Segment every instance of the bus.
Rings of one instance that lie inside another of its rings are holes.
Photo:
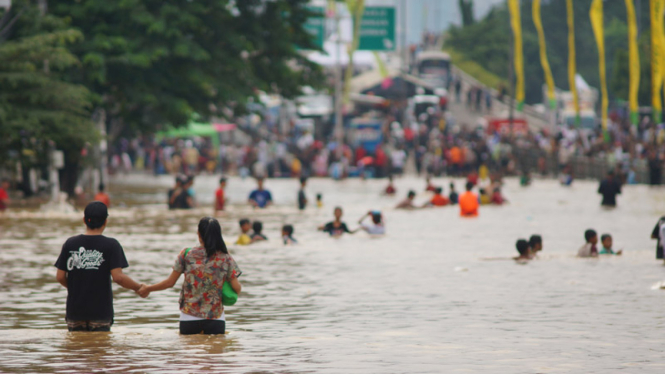
[[[447,87],[449,81],[451,77],[451,62],[449,54],[441,51],[423,51],[416,56],[416,65],[418,76],[422,79],[432,83],[438,87]]]

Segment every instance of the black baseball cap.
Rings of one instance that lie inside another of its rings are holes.
[[[96,223],[103,223],[107,219],[108,215],[108,211],[107,207],[104,203],[97,201],[93,201],[87,205],[84,211],[84,217],[87,223],[91,223],[95,222]]]

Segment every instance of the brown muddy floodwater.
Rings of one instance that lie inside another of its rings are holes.
[[[665,214],[665,190],[627,185],[616,210],[600,209],[596,183],[577,181],[572,188],[564,188],[552,181],[535,181],[532,187],[520,188],[515,180],[508,180],[504,191],[511,204],[503,207],[482,207],[479,219],[459,219],[456,207],[403,212],[392,209],[398,199],[379,195],[386,181],[349,181],[312,180],[307,190],[311,202],[318,191],[324,194],[324,208],[309,207],[304,213],[295,210],[296,180],[268,180],[277,205],[257,213],[243,204],[254,182],[231,178],[227,192],[233,203],[220,218],[227,243],[235,242],[238,218],[262,219],[269,242],[242,248],[231,245],[231,252],[243,271],[243,291],[237,304],[226,311],[227,336],[179,336],[178,331],[178,295],[182,278],[175,288],[142,298],[115,285],[115,323],[111,333],[68,333],[64,321],[66,291],[55,281],[53,264],[65,239],[82,231],[81,214],[62,214],[14,210],[0,219],[0,372],[103,372],[342,373],[665,373],[665,291],[657,288],[665,278],[665,266],[654,258],[655,241],[648,239],[658,217]],[[154,284],[167,276],[179,250],[195,244],[198,218],[211,212],[207,206],[190,212],[169,212],[162,202],[172,178],[133,177],[118,179],[110,186],[114,205],[125,202],[127,207],[112,208],[107,234],[122,242],[130,267],[124,271],[138,281]],[[351,227],[369,209],[382,209],[387,222],[387,236],[377,239],[361,233],[336,240],[315,231],[317,226],[328,221],[336,204],[345,207],[344,218]],[[580,260],[574,257],[587,227],[613,234],[616,249],[624,248],[624,256]],[[511,261],[516,239],[536,233],[543,235],[545,248],[539,259],[522,266]],[[195,187],[200,203],[210,204],[217,178],[199,177]],[[278,237],[283,223],[294,224],[299,245],[285,248]],[[399,199],[411,188],[423,191],[423,181],[405,177],[397,181]]]

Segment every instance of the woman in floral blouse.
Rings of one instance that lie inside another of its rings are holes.
[[[180,334],[225,334],[225,323],[224,308],[222,304],[222,287],[224,282],[230,282],[231,287],[239,294],[242,286],[237,278],[242,274],[236,263],[229,253],[222,237],[220,224],[215,218],[205,217],[199,221],[198,232],[200,246],[189,250],[183,249],[178,256],[170,276],[166,279],[156,284],[142,287],[138,292],[143,297],[147,296],[150,292],[163,290],[174,286],[182,273],[185,277],[180,296]]]

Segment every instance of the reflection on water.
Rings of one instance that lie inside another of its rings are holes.
[[[456,209],[448,208],[408,212],[391,209],[410,187],[420,191],[425,185],[419,180],[406,178],[397,181],[397,199],[378,195],[385,182],[311,180],[308,189],[311,201],[317,192],[323,192],[325,208],[296,211],[296,180],[267,181],[278,206],[264,211],[254,212],[243,204],[253,181],[234,179],[229,182],[230,210],[219,216],[227,243],[243,271],[243,293],[237,305],[227,308],[227,336],[182,336],[178,335],[178,286],[143,299],[114,285],[116,319],[111,333],[67,333],[64,319],[66,291],[54,280],[54,262],[64,240],[82,229],[80,213],[11,212],[0,219],[0,372],[238,372],[378,372],[387,373],[464,372],[509,373],[558,372],[664,372],[665,291],[652,287],[665,279],[665,267],[654,259],[655,242],[648,239],[653,225],[665,209],[664,193],[641,186],[627,186],[616,210],[601,210],[594,183],[577,182],[570,190],[543,180],[524,190],[510,179],[504,191],[511,203],[504,207],[483,207],[479,219],[459,219]],[[200,217],[213,213],[207,205],[191,212],[169,212],[160,203],[171,178],[145,179],[157,188],[137,188],[117,182],[112,188],[114,204],[124,203],[129,207],[112,209],[107,234],[122,242],[130,265],[126,272],[143,283],[158,282],[168,275],[179,249],[196,244],[196,226]],[[351,227],[368,209],[383,209],[389,235],[378,240],[361,233],[335,240],[315,231],[316,226],[329,220],[336,204],[345,208],[345,219]],[[616,249],[624,248],[624,256],[585,260],[574,258],[586,228],[613,234]],[[246,217],[262,220],[270,241],[242,249],[232,245],[238,233],[237,219]],[[520,266],[507,259],[515,254],[514,240],[536,233],[543,235],[545,248],[539,260]],[[217,178],[198,178],[196,194],[202,205],[211,203]],[[294,224],[298,246],[283,247],[278,232],[284,223]]]

